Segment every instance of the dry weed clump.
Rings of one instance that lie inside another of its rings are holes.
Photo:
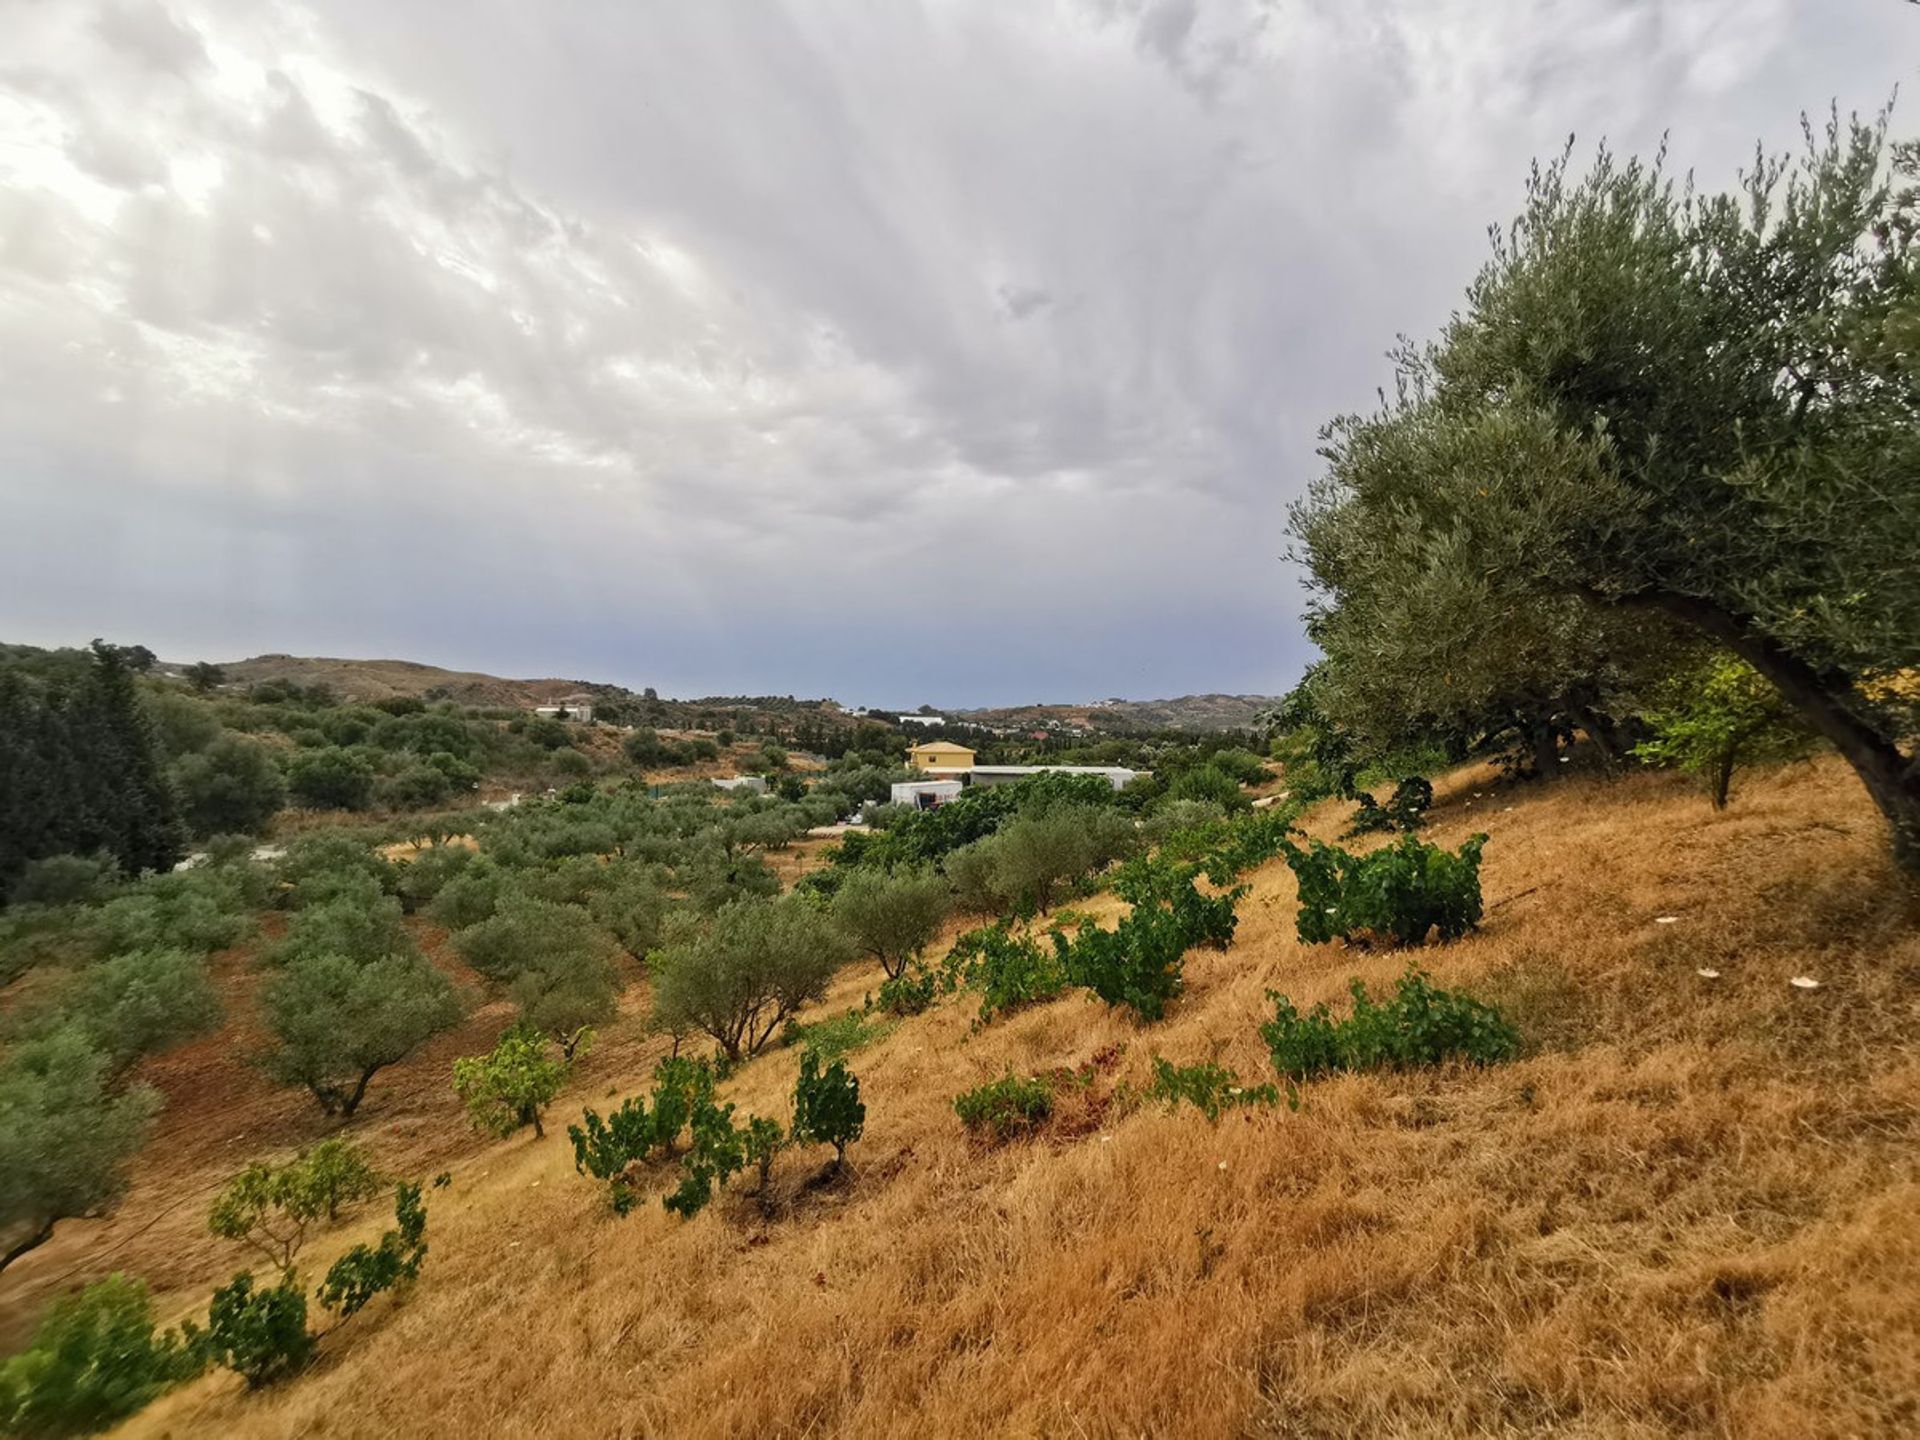
[[[1327,1076],[1300,1087],[1300,1104],[1230,1109],[1213,1125],[1191,1107],[1116,1106],[1029,1143],[982,1147],[956,1121],[952,1096],[1003,1073],[1091,1072],[1090,1096],[1147,1086],[1153,1054],[1270,1076],[1257,1034],[1266,989],[1339,1005],[1353,977],[1380,991],[1401,975],[1405,954],[1299,944],[1285,863],[1252,873],[1233,947],[1189,954],[1184,994],[1150,1027],[1076,992],[975,1029],[964,998],[903,1021],[859,1055],[867,1127],[840,1183],[808,1191],[801,1158],[775,1166],[773,1218],[742,1195],[682,1223],[651,1202],[616,1220],[555,1140],[465,1147],[435,1218],[434,1263],[406,1304],[382,1310],[295,1383],[257,1396],[214,1378],[167,1397],[127,1427],[127,1434],[1062,1435],[1406,1436],[1554,1433],[1588,1437],[1897,1435],[1920,1427],[1920,937],[1870,808],[1843,767],[1826,760],[1756,776],[1725,813],[1657,774],[1507,788],[1474,767],[1438,779],[1429,833],[1451,847],[1485,830],[1483,928],[1419,955],[1435,982],[1505,1006],[1525,1045],[1511,1064]],[[614,1034],[553,1119],[640,1085],[660,1050]],[[723,1091],[742,1111],[784,1117],[798,1057],[774,1050],[740,1068]],[[821,1013],[857,1002],[878,971],[843,973]],[[1333,839],[1349,807],[1325,807],[1307,828]]]

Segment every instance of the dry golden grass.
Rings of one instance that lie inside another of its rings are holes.
[[[543,1140],[460,1147],[451,1189],[430,1194],[432,1257],[411,1296],[378,1303],[328,1341],[306,1377],[256,1396],[218,1375],[167,1398],[126,1427],[136,1435],[1250,1435],[1891,1436],[1920,1428],[1920,1055],[1915,1054],[1920,938],[1865,799],[1841,767],[1824,761],[1750,779],[1725,815],[1662,776],[1501,790],[1473,769],[1442,782],[1433,830],[1448,843],[1485,828],[1488,918],[1478,936],[1421,955],[1438,980],[1501,998],[1535,1044],[1509,1066],[1332,1079],[1308,1086],[1302,1105],[1207,1122],[1194,1110],[1135,1109],[994,1150],[970,1145],[949,1109],[954,1093],[1002,1071],[1078,1063],[1123,1042],[1118,1075],[1141,1080],[1154,1052],[1262,1072],[1263,990],[1338,1000],[1350,975],[1389,982],[1406,957],[1296,944],[1290,875],[1278,864],[1256,873],[1234,948],[1190,957],[1188,992],[1160,1026],[1140,1027],[1077,995],[970,1033],[965,999],[904,1023],[855,1058],[870,1116],[846,1184],[812,1184],[826,1151],[782,1157],[771,1214],[733,1194],[687,1224],[649,1203],[622,1221],[571,1168],[563,1122],[641,1084],[653,1052],[617,1036]],[[743,1110],[785,1117],[796,1057],[776,1051],[748,1065],[725,1089]],[[856,1002],[877,976],[849,972],[828,1009]],[[311,1266],[377,1226],[327,1236]]]

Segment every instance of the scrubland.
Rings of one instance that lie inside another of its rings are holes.
[[[819,1149],[782,1155],[764,1201],[739,1184],[690,1223],[647,1201],[623,1219],[574,1170],[562,1129],[580,1108],[640,1088],[664,1042],[612,1025],[538,1139],[487,1142],[466,1132],[446,1082],[446,1056],[474,1046],[456,1033],[412,1059],[360,1125],[383,1164],[453,1177],[431,1200],[431,1256],[418,1285],[324,1342],[312,1371],[255,1395],[217,1374],[164,1398],[120,1431],[128,1435],[759,1434],[1843,1436],[1909,1434],[1920,1421],[1920,1067],[1920,931],[1875,819],[1843,766],[1825,759],[1758,775],[1724,814],[1666,775],[1501,787],[1478,765],[1440,779],[1431,835],[1449,845],[1484,829],[1486,921],[1474,936],[1418,955],[1437,980],[1502,1004],[1528,1046],[1513,1064],[1318,1079],[1278,1106],[1205,1117],[1127,1099],[1158,1054],[1269,1078],[1256,1029],[1272,987],[1304,1004],[1398,976],[1408,954],[1297,943],[1291,876],[1280,861],[1254,871],[1233,947],[1189,955],[1186,992],[1159,1025],[1137,1025],[1078,992],[976,1029],[965,992],[855,1052],[868,1126],[837,1179]],[[258,1092],[218,1037],[148,1063],[171,1108],[115,1219],[70,1223],[21,1281],[135,1270],[183,1315],[231,1262],[200,1230],[205,1193],[267,1134],[284,1144],[321,1125],[293,1095]],[[992,1148],[968,1139],[950,1108],[954,1093],[1000,1074],[1078,1066],[1091,1078],[1036,1136]],[[743,1111],[785,1117],[797,1051],[751,1060],[723,1088]],[[858,1004],[880,974],[846,970],[820,1014]],[[378,1228],[373,1218],[315,1242],[324,1257]],[[1306,828],[1331,838],[1346,807],[1321,806]],[[642,986],[622,1002],[632,1021],[646,1008]]]

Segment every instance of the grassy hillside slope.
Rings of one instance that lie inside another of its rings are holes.
[[[376,1305],[327,1342],[306,1377],[254,1396],[223,1374],[166,1397],[122,1433],[147,1436],[983,1434],[1789,1436],[1909,1434],[1920,1417],[1920,940],[1859,787],[1834,761],[1757,776],[1723,816],[1666,776],[1500,790],[1480,767],[1441,781],[1433,833],[1450,843],[1485,829],[1487,920],[1479,935],[1421,956],[1436,977],[1507,1005],[1534,1052],[1506,1067],[1329,1079],[1306,1086],[1301,1104],[1207,1121],[1196,1111],[1108,1104],[1118,1080],[1144,1081],[1155,1051],[1182,1063],[1216,1058],[1260,1079],[1264,989],[1339,1001],[1350,975],[1390,982],[1406,956],[1297,944],[1291,877],[1282,864],[1256,871],[1234,948],[1189,957],[1189,990],[1161,1025],[1141,1028],[1077,994],[971,1032],[965,994],[855,1054],[869,1117],[845,1184],[815,1183],[825,1150],[782,1156],[771,1210],[733,1192],[688,1224],[661,1212],[656,1192],[624,1220],[573,1170],[562,1129],[579,1107],[640,1086],[652,1052],[617,1041],[554,1112],[546,1139],[460,1147],[450,1189],[430,1192],[432,1254],[413,1294]],[[1040,1138],[992,1150],[970,1145],[949,1108],[953,1093],[1003,1072],[1090,1063],[1092,1083]],[[743,1110],[785,1116],[797,1055],[789,1049],[751,1062],[725,1088]],[[310,1273],[378,1220],[313,1246]],[[847,972],[833,1002],[855,1004],[878,973]],[[1310,823],[1331,836],[1343,816],[1323,806]]]

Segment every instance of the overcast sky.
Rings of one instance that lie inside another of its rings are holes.
[[[1432,333],[1486,253],[1485,225],[1514,213],[1529,159],[1578,138],[1647,151],[1668,130],[1677,161],[1722,184],[1762,138],[1787,144],[1803,108],[1880,106],[1920,62],[1920,10],[1896,0],[863,0],[333,1],[307,6],[263,0],[0,0],[0,639],[77,644],[99,633],[187,660],[275,652],[408,658],[499,673],[611,680],[674,694],[787,692],[878,704],[961,704],[1285,689],[1305,664],[1296,582],[1282,563],[1286,504],[1316,471],[1315,432],[1331,415],[1370,404],[1396,332]]]

